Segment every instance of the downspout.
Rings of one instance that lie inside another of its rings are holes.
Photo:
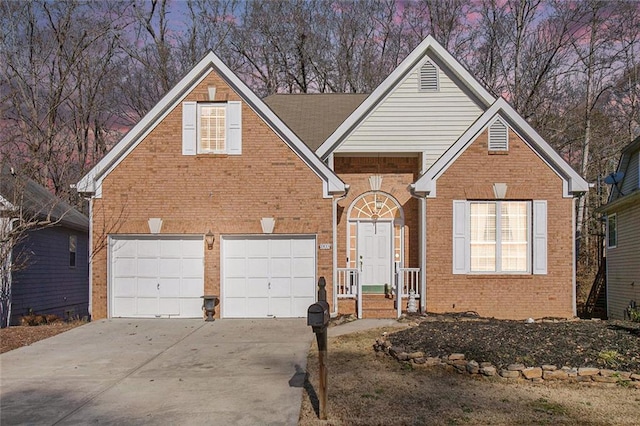
[[[89,291],[88,310],[89,318],[91,321],[92,315],[92,306],[93,292],[92,290],[93,276],[92,272],[93,268],[93,200],[94,200],[93,196],[89,198],[89,242],[88,252],[89,268]]]
[[[333,281],[332,290],[333,309],[330,313],[330,317],[333,318],[337,317],[338,313],[337,281],[338,277],[337,268],[337,261],[338,257],[337,248],[337,206],[339,201],[347,197],[349,190],[349,185],[345,185],[345,191],[342,195],[332,198],[332,248],[333,263],[332,272]]]
[[[426,313],[426,246],[427,242],[426,235],[426,196],[420,196],[415,194],[415,187],[412,183],[409,188],[410,195],[420,201],[419,207],[420,225],[420,231],[419,252],[420,260],[419,264],[422,272],[420,275],[420,289],[421,293],[420,308],[421,313]]]
[[[572,227],[573,231],[572,234],[573,238],[572,245],[573,249],[572,258],[573,267],[572,280],[573,285],[572,288],[572,300],[573,316],[577,318],[577,307],[576,268],[576,259],[577,255],[576,250],[576,217],[575,213],[576,202],[576,198],[572,196],[572,212],[574,212],[572,215]]]

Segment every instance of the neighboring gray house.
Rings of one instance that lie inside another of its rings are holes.
[[[617,172],[609,178],[614,181],[608,203],[599,210],[606,216],[607,230],[606,236],[607,290],[607,310],[609,319],[623,319],[627,308],[633,303],[640,305],[640,155],[640,136],[623,149]]]
[[[28,178],[21,176],[8,167],[3,167],[0,176],[0,234],[3,246],[2,251],[2,300],[1,324],[6,327],[6,317],[10,311],[9,325],[19,324],[21,317],[31,311],[38,314],[54,314],[62,318],[88,315],[89,282],[88,277],[88,254],[89,222],[87,217],[53,195],[45,188]]]

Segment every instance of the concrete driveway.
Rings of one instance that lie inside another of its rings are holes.
[[[303,388],[307,354],[314,335],[304,319],[239,320],[218,320],[208,323],[201,320],[142,320],[119,319],[96,321],[43,341],[0,355],[0,424],[60,425],[79,424],[203,424],[230,425],[297,424]]]

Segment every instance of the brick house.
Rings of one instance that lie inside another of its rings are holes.
[[[203,293],[220,296],[220,317],[301,317],[315,298],[315,284],[320,276],[326,277],[332,314],[355,313],[362,317],[393,317],[406,310],[411,297],[420,311],[475,311],[482,315],[509,318],[575,316],[573,195],[587,191],[587,183],[503,100],[494,98],[432,37],[427,37],[371,95],[274,95],[262,101],[211,52],[160,101],[77,186],[80,192],[91,195],[93,259],[91,263],[92,317],[200,317]]]

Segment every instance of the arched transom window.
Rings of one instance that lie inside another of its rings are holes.
[[[392,198],[385,194],[380,192],[371,192],[361,197],[352,205],[349,219],[371,219],[375,220],[380,219],[402,219],[401,211],[398,204]]]

